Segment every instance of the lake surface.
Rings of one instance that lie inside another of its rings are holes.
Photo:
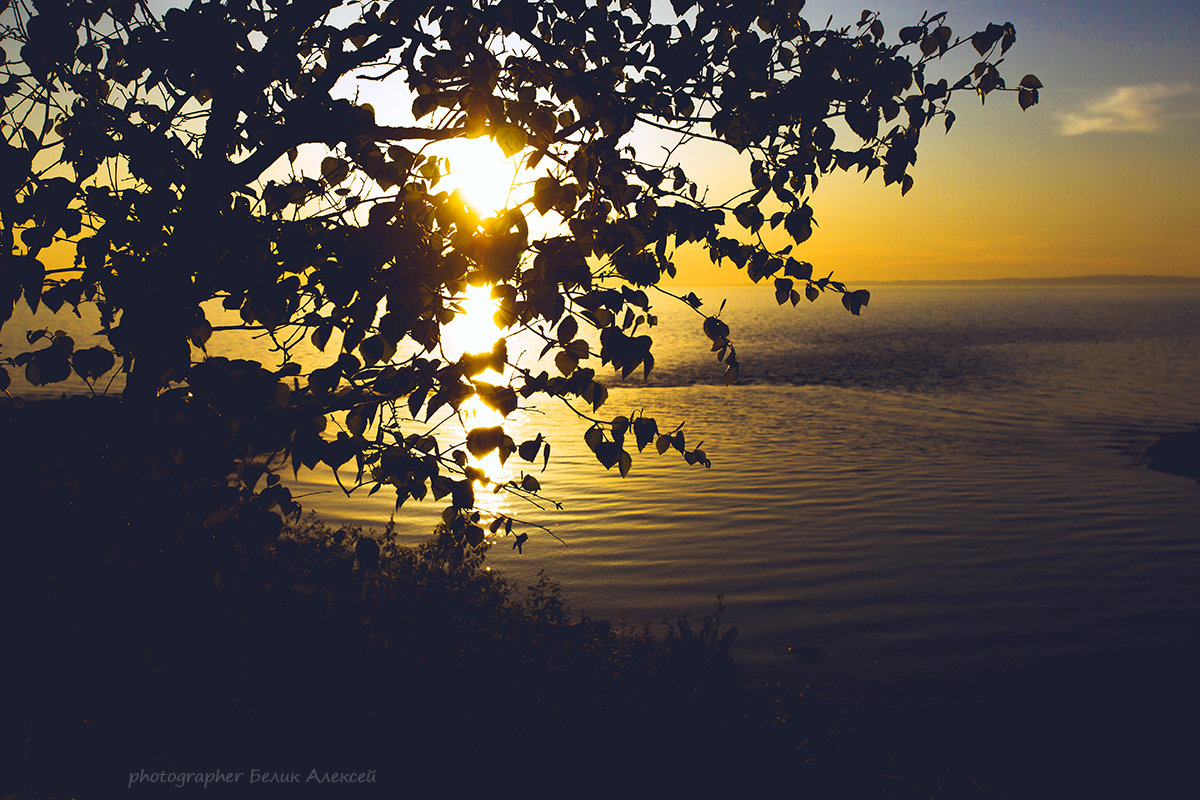
[[[600,467],[580,440],[587,424],[553,404],[517,414],[505,426],[518,442],[542,430],[554,448],[543,492],[564,506],[540,510],[514,498],[487,496],[487,507],[552,527],[567,545],[536,531],[520,556],[500,537],[488,558],[493,568],[524,582],[542,569],[562,582],[573,609],[590,615],[653,624],[686,612],[698,620],[723,593],[727,624],[738,626],[737,656],[752,675],[811,680],[854,703],[903,703],[961,690],[960,682],[1001,669],[1138,652],[1193,653],[1200,622],[1200,484],[1145,468],[1143,450],[1164,433],[1195,429],[1200,412],[1200,287],[888,286],[877,288],[861,319],[847,314],[834,297],[780,309],[764,286],[699,291],[714,309],[721,301],[743,364],[741,384],[728,388],[700,330],[700,317],[663,299],[656,366],[648,381],[614,382],[605,417],[643,410],[664,424],[685,421],[689,447],[703,439],[713,469],[689,467],[675,454],[642,453],[626,480]],[[388,492],[346,498],[321,470],[292,482],[333,523],[382,527],[393,509]],[[409,503],[397,518],[399,531],[413,543],[428,535],[441,506]],[[248,354],[242,341],[229,354]]]
[[[651,624],[685,612],[698,620],[723,593],[727,623],[738,626],[738,657],[753,675],[810,679],[851,699],[929,697],[974,674],[1068,658],[1195,648],[1200,618],[1200,484],[1145,468],[1143,450],[1164,433],[1194,429],[1200,417],[1200,287],[997,287],[879,287],[860,319],[847,314],[833,297],[795,309],[775,307],[769,288],[711,289],[702,293],[714,307],[721,301],[743,364],[741,385],[726,388],[693,313],[662,306],[657,366],[648,381],[629,380],[611,392],[606,417],[643,409],[663,423],[685,421],[691,447],[701,439],[714,464],[710,471],[646,450],[625,480],[600,468],[580,440],[587,424],[551,406],[507,424],[516,441],[541,429],[554,446],[550,470],[540,477],[546,495],[564,503],[562,510],[538,510],[516,500],[488,499],[494,509],[551,526],[568,544],[535,531],[520,557],[500,538],[488,559],[495,569],[525,582],[542,569],[562,582],[575,611]],[[366,501],[344,498],[320,472],[298,482],[310,503],[336,522],[379,526],[392,510],[385,491]],[[415,541],[427,534],[439,508],[405,505],[398,527]],[[812,664],[813,647],[829,656]]]

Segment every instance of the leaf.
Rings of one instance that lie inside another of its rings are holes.
[[[760,229],[764,222],[765,218],[761,210],[753,203],[747,202],[738,206],[734,211],[734,215],[738,222],[745,228],[754,233]]]
[[[412,104],[412,111],[414,118],[418,120],[430,113],[439,105],[439,98],[433,93],[419,95],[415,98]]]
[[[858,316],[862,307],[868,305],[870,295],[868,290],[855,290],[857,291],[843,293],[842,302],[845,308],[854,315]]]
[[[365,432],[368,422],[368,409],[360,406],[348,412],[346,419],[346,426],[352,436],[361,437]]]
[[[578,330],[578,323],[574,316],[566,316],[560,324],[557,331],[557,338],[559,342],[565,344],[574,340]]]
[[[568,377],[575,371],[579,364],[579,358],[566,349],[556,354],[554,361],[557,368],[563,375]]]
[[[792,292],[792,288],[793,284],[792,280],[785,278],[775,279],[775,297],[778,305],[782,305],[789,300]]]
[[[590,347],[586,340],[580,339],[574,339],[565,349],[578,359],[582,360],[590,356]]]
[[[606,469],[610,469],[620,463],[622,455],[626,455],[620,446],[613,442],[602,442],[595,448],[595,454],[597,459]]]
[[[784,223],[785,229],[792,238],[796,244],[801,244],[811,238],[814,224],[812,208],[806,203],[788,213]]]
[[[318,350],[323,351],[331,336],[333,327],[331,323],[326,323],[317,326],[313,331],[311,338],[311,342]]]
[[[321,461],[336,471],[341,466],[353,458],[359,451],[358,444],[341,432],[336,440],[325,443],[322,449]]]
[[[453,506],[461,509],[465,509],[474,507],[475,502],[473,485],[470,480],[463,479],[452,483],[451,497]],[[483,529],[479,529],[481,538]]]
[[[1038,103],[1039,97],[1037,90],[1021,88],[1018,92],[1018,99],[1019,105],[1022,110],[1026,110]]]
[[[863,139],[867,141],[873,140],[878,136],[879,118],[876,110],[859,104],[851,104],[846,108],[845,119],[850,128]]]
[[[503,465],[517,449],[517,443],[510,437],[501,436],[499,449],[500,453],[500,465]]]
[[[518,448],[518,455],[524,460],[528,462],[533,462],[536,458],[539,450],[542,444],[542,438],[540,434],[537,438],[523,442]]]
[[[526,474],[521,478],[521,488],[526,491],[531,492],[536,492],[540,490],[541,486],[539,481],[532,475]]]
[[[561,193],[561,188],[558,181],[552,177],[545,176],[538,178],[535,182],[533,193],[533,204],[540,214],[544,215],[550,211],[559,200]]]
[[[599,447],[603,440],[603,430],[596,425],[593,425],[586,430],[584,436],[584,440],[591,451],[595,452],[598,446]]]
[[[430,478],[430,488],[435,500],[439,500],[450,494],[453,488],[452,482],[443,476],[435,475]]]
[[[500,147],[506,158],[515,155],[525,148],[528,140],[528,134],[521,128],[511,125],[503,125],[495,133],[495,141]]]
[[[94,380],[112,369],[115,363],[114,353],[103,347],[97,346],[76,351],[71,357],[71,364],[77,374],[86,381]]]
[[[988,30],[978,32],[972,35],[971,40],[972,45],[981,57],[987,53],[998,39],[999,33],[993,34],[994,26],[989,26]]]
[[[706,317],[703,323],[703,331],[709,339],[715,342],[722,342],[726,340],[730,332],[728,325],[721,320],[715,317]]]
[[[189,341],[200,350],[205,351],[207,343],[211,337],[213,332],[213,328],[207,320],[202,318],[192,328],[188,335]]]
[[[804,281],[811,279],[813,272],[813,268],[810,263],[798,261],[792,258],[788,258],[785,262],[784,271],[785,275]]]
[[[471,454],[477,458],[481,458],[499,447],[505,437],[503,428],[499,426],[483,428],[475,428],[468,432],[466,440],[466,447]]]
[[[593,410],[598,410],[600,406],[606,402],[608,397],[608,391],[605,386],[597,382],[593,381],[588,386],[581,395],[593,406]]]
[[[512,387],[496,387],[493,391],[480,395],[484,403],[506,417],[518,408],[518,402],[516,394]]]
[[[411,392],[407,399],[407,404],[412,418],[416,419],[418,411],[424,403],[427,396],[431,388],[430,383],[424,383]]]
[[[321,164],[321,171],[322,179],[331,187],[341,184],[349,175],[349,164],[343,159],[332,157],[326,157]]]
[[[1019,83],[1019,88],[1035,90],[1037,89],[1044,88],[1042,83],[1034,74],[1026,74]]]
[[[639,452],[644,450],[645,446],[654,440],[654,438],[657,433],[657,426],[656,422],[653,418],[639,417],[632,422],[636,442]]]
[[[43,289],[43,285],[45,278],[45,267],[39,260],[31,256],[10,256],[4,265],[5,271],[11,270],[16,282],[20,286],[30,310],[36,314]]]

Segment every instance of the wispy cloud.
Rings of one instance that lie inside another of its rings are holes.
[[[1177,108],[1185,98],[1197,94],[1197,87],[1187,82],[1171,84],[1147,84],[1116,87],[1107,94],[1085,104],[1081,111],[1059,114],[1060,132],[1067,136],[1098,132],[1127,132],[1154,133],[1162,130],[1168,120],[1196,117],[1195,111],[1183,111]]]

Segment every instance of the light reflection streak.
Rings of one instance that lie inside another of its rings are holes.
[[[442,334],[442,347],[447,359],[456,359],[465,353],[490,352],[503,333],[493,320],[499,302],[491,296],[490,285],[473,286],[468,285],[459,304],[463,312],[444,327]],[[504,426],[504,416],[484,403],[477,395],[462,403],[458,411],[464,433],[474,428]],[[503,483],[517,475],[511,460],[501,465],[498,451],[493,451],[480,459],[468,454],[468,463],[481,470],[495,483]],[[483,487],[476,484],[476,505],[480,510],[495,514],[504,513],[509,501],[508,492],[493,493],[494,486]],[[508,377],[490,368],[474,377],[481,381],[498,385],[507,383]]]

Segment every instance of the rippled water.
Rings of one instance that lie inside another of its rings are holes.
[[[1200,290],[1185,288],[884,287],[860,319],[832,304],[776,309],[768,292],[715,289],[743,362],[743,386],[719,387],[721,370],[698,337],[699,316],[664,310],[657,368],[644,385],[632,379],[612,392],[607,414],[643,409],[663,420],[686,420],[691,443],[703,439],[714,466],[707,471],[646,452],[627,479],[602,471],[579,440],[585,425],[553,409],[515,423],[514,437],[545,430],[555,448],[544,491],[565,504],[563,510],[542,512],[509,503],[503,509],[554,527],[568,546],[537,533],[520,558],[500,541],[490,563],[521,580],[543,568],[563,582],[577,611],[652,623],[683,611],[699,617],[722,592],[743,663],[759,674],[811,677],[852,693],[865,682],[902,685],[1052,658],[1148,647],[1194,647],[1200,627],[1200,489],[1195,481],[1146,470],[1142,451],[1160,435],[1200,423]],[[337,520],[376,525],[391,506],[324,494],[312,502]],[[435,508],[402,517],[402,529],[424,536]],[[799,658],[813,646],[830,656],[817,665]]]
[[[727,388],[699,330],[700,316],[663,305],[657,365],[649,381],[630,380],[612,390],[607,415],[643,409],[663,422],[685,420],[690,444],[703,439],[714,466],[708,471],[646,451],[626,480],[599,467],[580,441],[585,424],[552,405],[507,424],[516,441],[541,429],[553,445],[551,468],[542,478],[545,493],[565,506],[542,511],[504,497],[490,500],[499,509],[552,527],[568,544],[536,532],[520,557],[501,539],[489,557],[493,567],[524,581],[543,569],[563,582],[575,610],[651,624],[682,612],[701,616],[723,592],[727,622],[739,628],[739,658],[756,674],[813,678],[853,695],[862,685],[911,685],[1002,667],[1141,648],[1194,650],[1200,623],[1200,484],[1147,470],[1141,454],[1161,434],[1193,428],[1200,420],[1200,295],[1198,287],[880,287],[860,319],[847,315],[835,301],[778,310],[768,289],[713,289],[703,293],[714,308],[721,300],[743,363],[742,385]],[[324,472],[301,475],[296,487],[333,522],[382,526],[392,509],[386,491],[369,500],[343,497]],[[413,541],[427,535],[440,508],[406,505],[398,527]],[[814,646],[829,656],[815,665],[799,657]]]

